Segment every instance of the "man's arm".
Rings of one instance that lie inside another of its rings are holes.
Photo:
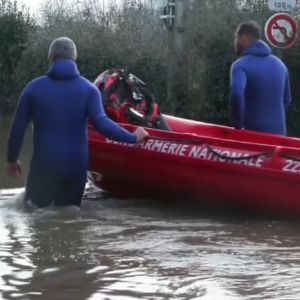
[[[230,79],[230,105],[232,122],[234,127],[238,129],[242,129],[244,125],[243,123],[245,103],[245,92],[247,81],[247,77],[245,72],[240,64],[236,63],[232,65]]]
[[[286,73],[285,83],[284,98],[284,104],[285,110],[286,112],[291,102],[291,92],[289,76],[288,70]]]
[[[18,103],[14,117],[12,122],[8,139],[7,156],[7,162],[11,164],[17,162],[19,157],[20,152],[23,142],[25,132],[29,122],[31,118],[31,109],[29,91],[29,87],[26,87],[21,94]]]
[[[125,129],[120,126],[109,118],[106,114],[103,107],[102,98],[100,92],[96,88],[92,88],[90,96],[88,100],[88,115],[96,129],[104,135],[111,139],[122,142],[133,143],[137,143],[137,138],[136,134],[131,133]]]

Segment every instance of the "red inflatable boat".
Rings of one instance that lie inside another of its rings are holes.
[[[149,129],[150,137],[144,143],[137,146],[112,141],[99,134],[90,126],[89,131],[90,161],[89,169],[95,173],[100,173],[102,176],[94,176],[96,184],[102,188],[117,195],[147,197],[165,197],[169,199],[175,196],[183,201],[193,199],[201,203],[214,203],[218,205],[222,204],[228,207],[239,208],[248,211],[254,211],[265,213],[276,213],[288,215],[300,215],[300,139],[269,134],[265,134],[243,130],[237,130],[227,127],[200,122],[164,115],[172,131]],[[133,131],[136,126],[128,125],[123,126]]]

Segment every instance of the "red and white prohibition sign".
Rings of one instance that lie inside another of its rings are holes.
[[[266,23],[265,28],[265,34],[266,38],[271,45],[275,47],[282,48],[287,48],[291,46],[296,41],[298,34],[298,24],[296,20],[290,15],[286,13],[277,13],[270,17]]]

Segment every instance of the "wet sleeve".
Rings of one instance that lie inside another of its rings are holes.
[[[245,102],[245,91],[247,82],[247,78],[246,74],[241,65],[237,64],[234,64],[231,69],[230,82],[230,106],[232,123],[234,127],[239,129],[243,127],[243,122]]]
[[[120,126],[109,118],[106,114],[103,107],[102,98],[100,92],[96,89],[92,89],[90,96],[88,100],[88,115],[95,128],[101,133],[111,139],[122,142],[131,143],[136,143],[136,135],[128,131]]]
[[[26,87],[21,94],[19,98],[17,107],[12,122],[8,139],[7,156],[7,162],[11,163],[18,160],[22,145],[26,129],[31,119],[31,115],[30,92],[30,88]]]
[[[291,92],[289,76],[288,72],[286,72],[285,84],[284,97],[284,104],[285,110],[286,112],[291,102]]]

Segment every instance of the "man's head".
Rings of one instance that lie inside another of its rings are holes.
[[[261,28],[259,24],[257,22],[253,21],[249,21],[240,24],[237,29],[234,36],[234,46],[236,54],[240,55],[241,53],[253,43],[253,41],[257,40],[261,38]]]
[[[49,48],[48,57],[49,61],[51,62],[57,59],[70,59],[75,61],[77,57],[77,51],[75,43],[70,38],[66,37],[61,37],[56,39],[54,39]]]

